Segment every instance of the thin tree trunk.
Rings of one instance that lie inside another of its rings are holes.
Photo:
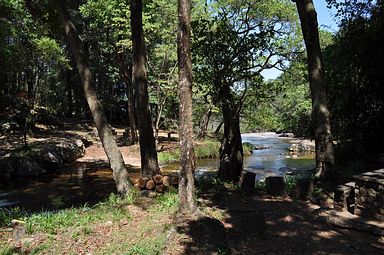
[[[197,136],[197,139],[205,139],[205,138],[207,135],[207,131],[210,118],[212,113],[213,106],[214,105],[210,104],[204,113],[200,122],[199,132]]]
[[[158,162],[157,153],[154,134],[152,125],[152,121],[149,103],[147,76],[145,64],[146,64],[145,47],[142,22],[142,0],[131,0],[131,27],[133,50],[133,83],[137,93],[136,94],[138,118],[139,134],[141,161],[141,174],[144,176],[151,176],[160,172]]]
[[[130,124],[131,136],[132,142],[136,144],[138,141],[137,125],[136,121],[135,102],[135,97],[134,90],[132,82],[132,67],[133,66],[129,65],[128,71],[130,74],[129,79],[128,77],[126,81],[127,83],[128,105],[128,111]]]
[[[223,85],[221,88],[220,95],[222,99],[222,107],[224,123],[224,134],[220,150],[220,161],[219,174],[220,178],[221,178],[235,182],[239,181],[241,173],[243,169],[243,152],[241,135],[240,130],[240,124],[238,110],[233,101],[229,86]]]
[[[215,136],[219,136],[218,135],[220,131],[222,126],[223,126],[224,122],[225,121],[221,121],[217,127],[216,128],[214,132]]]
[[[128,106],[129,123],[130,127],[131,138],[133,143],[136,144],[138,141],[137,126],[136,122],[135,101],[135,97],[134,90],[132,82],[132,65],[129,65],[123,72],[122,76],[126,84],[126,88],[128,101],[127,107]]]
[[[73,111],[73,96],[71,82],[71,72],[69,68],[68,68],[64,71],[66,74],[66,86],[67,92],[68,108],[67,117],[72,117]]]
[[[296,2],[295,0],[301,22],[301,26],[307,51],[309,79],[312,99],[312,120],[314,131],[316,151],[316,178],[318,178],[333,182],[337,182],[334,164],[334,158],[330,122],[330,116],[327,104],[326,84],[324,74],[322,55],[320,46],[316,11],[312,0],[301,0]]]
[[[193,214],[196,210],[196,206],[193,198],[194,192],[194,182],[195,158],[193,140],[192,98],[192,66],[190,42],[191,26],[190,27],[191,15],[191,0],[178,0],[178,16],[179,20],[178,35],[178,57],[179,79],[179,126],[180,148],[180,160],[181,168],[179,182],[179,209],[181,213],[188,214]]]
[[[121,153],[118,148],[116,141],[109,127],[101,104],[92,85],[92,75],[88,65],[87,56],[82,42],[79,37],[76,29],[73,23],[71,22],[69,13],[64,0],[56,0],[59,15],[65,30],[65,34],[75,59],[82,83],[86,99],[89,107],[100,138],[110,163],[111,168],[113,172],[114,179],[116,183],[118,193],[122,195],[126,195],[128,191],[133,187],[130,179]]]

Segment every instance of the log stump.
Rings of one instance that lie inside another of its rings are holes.
[[[267,195],[268,194],[274,196],[283,196],[286,194],[285,189],[285,185],[284,178],[281,176],[270,176],[266,178]]]
[[[248,193],[251,193],[255,191],[255,185],[256,173],[252,172],[244,171],[242,173],[240,187],[241,185],[241,190]]]
[[[297,183],[294,190],[294,194],[293,195],[294,199],[303,200],[307,200],[312,194],[314,190],[314,187],[313,180],[307,179],[299,179]]]

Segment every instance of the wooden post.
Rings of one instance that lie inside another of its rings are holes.
[[[282,196],[286,194],[285,191],[285,185],[284,178],[281,176],[270,176],[266,178],[267,193],[270,195],[277,196]]]
[[[255,188],[255,185],[256,173],[252,172],[244,171],[243,170],[240,182],[241,184],[241,190],[245,192],[250,193],[254,192]]]

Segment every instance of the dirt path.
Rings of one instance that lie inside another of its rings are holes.
[[[281,254],[355,254],[373,255],[384,254],[384,238],[368,233],[334,227],[316,219],[315,210],[319,207],[307,202],[295,202],[288,198],[273,198],[266,195],[245,195],[229,190],[204,194],[199,201],[202,205],[202,210],[221,221],[225,227],[226,236],[225,245],[221,250],[222,254],[238,255],[243,254],[264,254],[268,255]],[[202,231],[187,231],[187,233],[178,233],[175,237],[172,244],[165,253],[169,255],[194,254],[205,254],[204,242],[207,246],[207,240],[202,240]],[[190,224],[190,228],[199,223],[195,221]],[[265,217],[266,225],[262,222]],[[210,238],[215,235],[213,232]]]

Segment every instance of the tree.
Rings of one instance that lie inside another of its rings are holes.
[[[133,82],[136,89],[136,95],[138,116],[139,136],[141,160],[141,172],[143,176],[158,174],[160,170],[159,168],[156,147],[152,124],[152,121],[149,102],[147,74],[145,65],[146,61],[145,48],[142,19],[142,0],[131,0],[131,26],[133,50]]]
[[[320,44],[316,11],[312,0],[304,0],[302,1],[295,1],[301,23],[301,26],[307,52],[309,80],[311,92],[312,104],[312,122],[314,133],[316,152],[316,170],[315,177],[332,182],[336,182],[336,175],[334,167],[333,140],[332,142],[330,120],[330,116],[327,104],[326,81],[325,83],[324,70]]]
[[[193,130],[192,107],[192,64],[190,44],[191,24],[191,0],[178,0],[178,15],[179,19],[178,36],[178,57],[179,79],[179,122],[180,156],[180,162],[181,168],[179,182],[179,209],[181,213],[190,214],[196,212],[196,206],[194,200],[194,178],[195,158],[193,142]]]
[[[383,102],[384,92],[383,84],[384,80],[384,61],[384,50],[382,46],[384,42],[384,1],[369,1],[355,0],[342,3],[346,5],[337,6],[339,15],[338,17],[341,21],[339,30],[334,37],[334,44],[327,47],[324,53],[324,58],[327,69],[326,76],[329,87],[328,93],[331,114],[332,133],[335,140],[339,141],[335,148],[336,163],[346,169],[346,162],[361,165],[365,160],[373,155],[380,153],[384,150],[384,138],[382,120],[384,116],[384,106]],[[368,168],[361,167],[361,171]]]
[[[294,50],[292,46],[292,37],[295,27],[293,6],[290,2],[277,0],[266,3],[262,2],[236,1],[214,1],[215,10],[208,18],[204,17],[194,22],[194,46],[196,63],[195,68],[199,80],[212,86],[212,97],[215,104],[221,106],[224,124],[224,131],[220,151],[220,163],[219,174],[221,178],[237,182],[243,169],[243,152],[240,128],[240,118],[243,107],[244,99],[248,96],[249,87],[257,87],[261,85],[260,80],[262,70],[273,68],[279,68],[283,65],[284,61]]]
[[[82,42],[78,34],[75,26],[72,22],[64,0],[56,0],[57,8],[61,21],[65,31],[65,35],[74,57],[81,79],[85,96],[89,107],[100,138],[110,163],[111,168],[113,172],[113,176],[116,183],[118,193],[124,195],[133,187],[129,177],[123,158],[112,133],[108,125],[103,108],[97,96],[92,84],[93,80],[92,74],[87,61],[87,54]]]

